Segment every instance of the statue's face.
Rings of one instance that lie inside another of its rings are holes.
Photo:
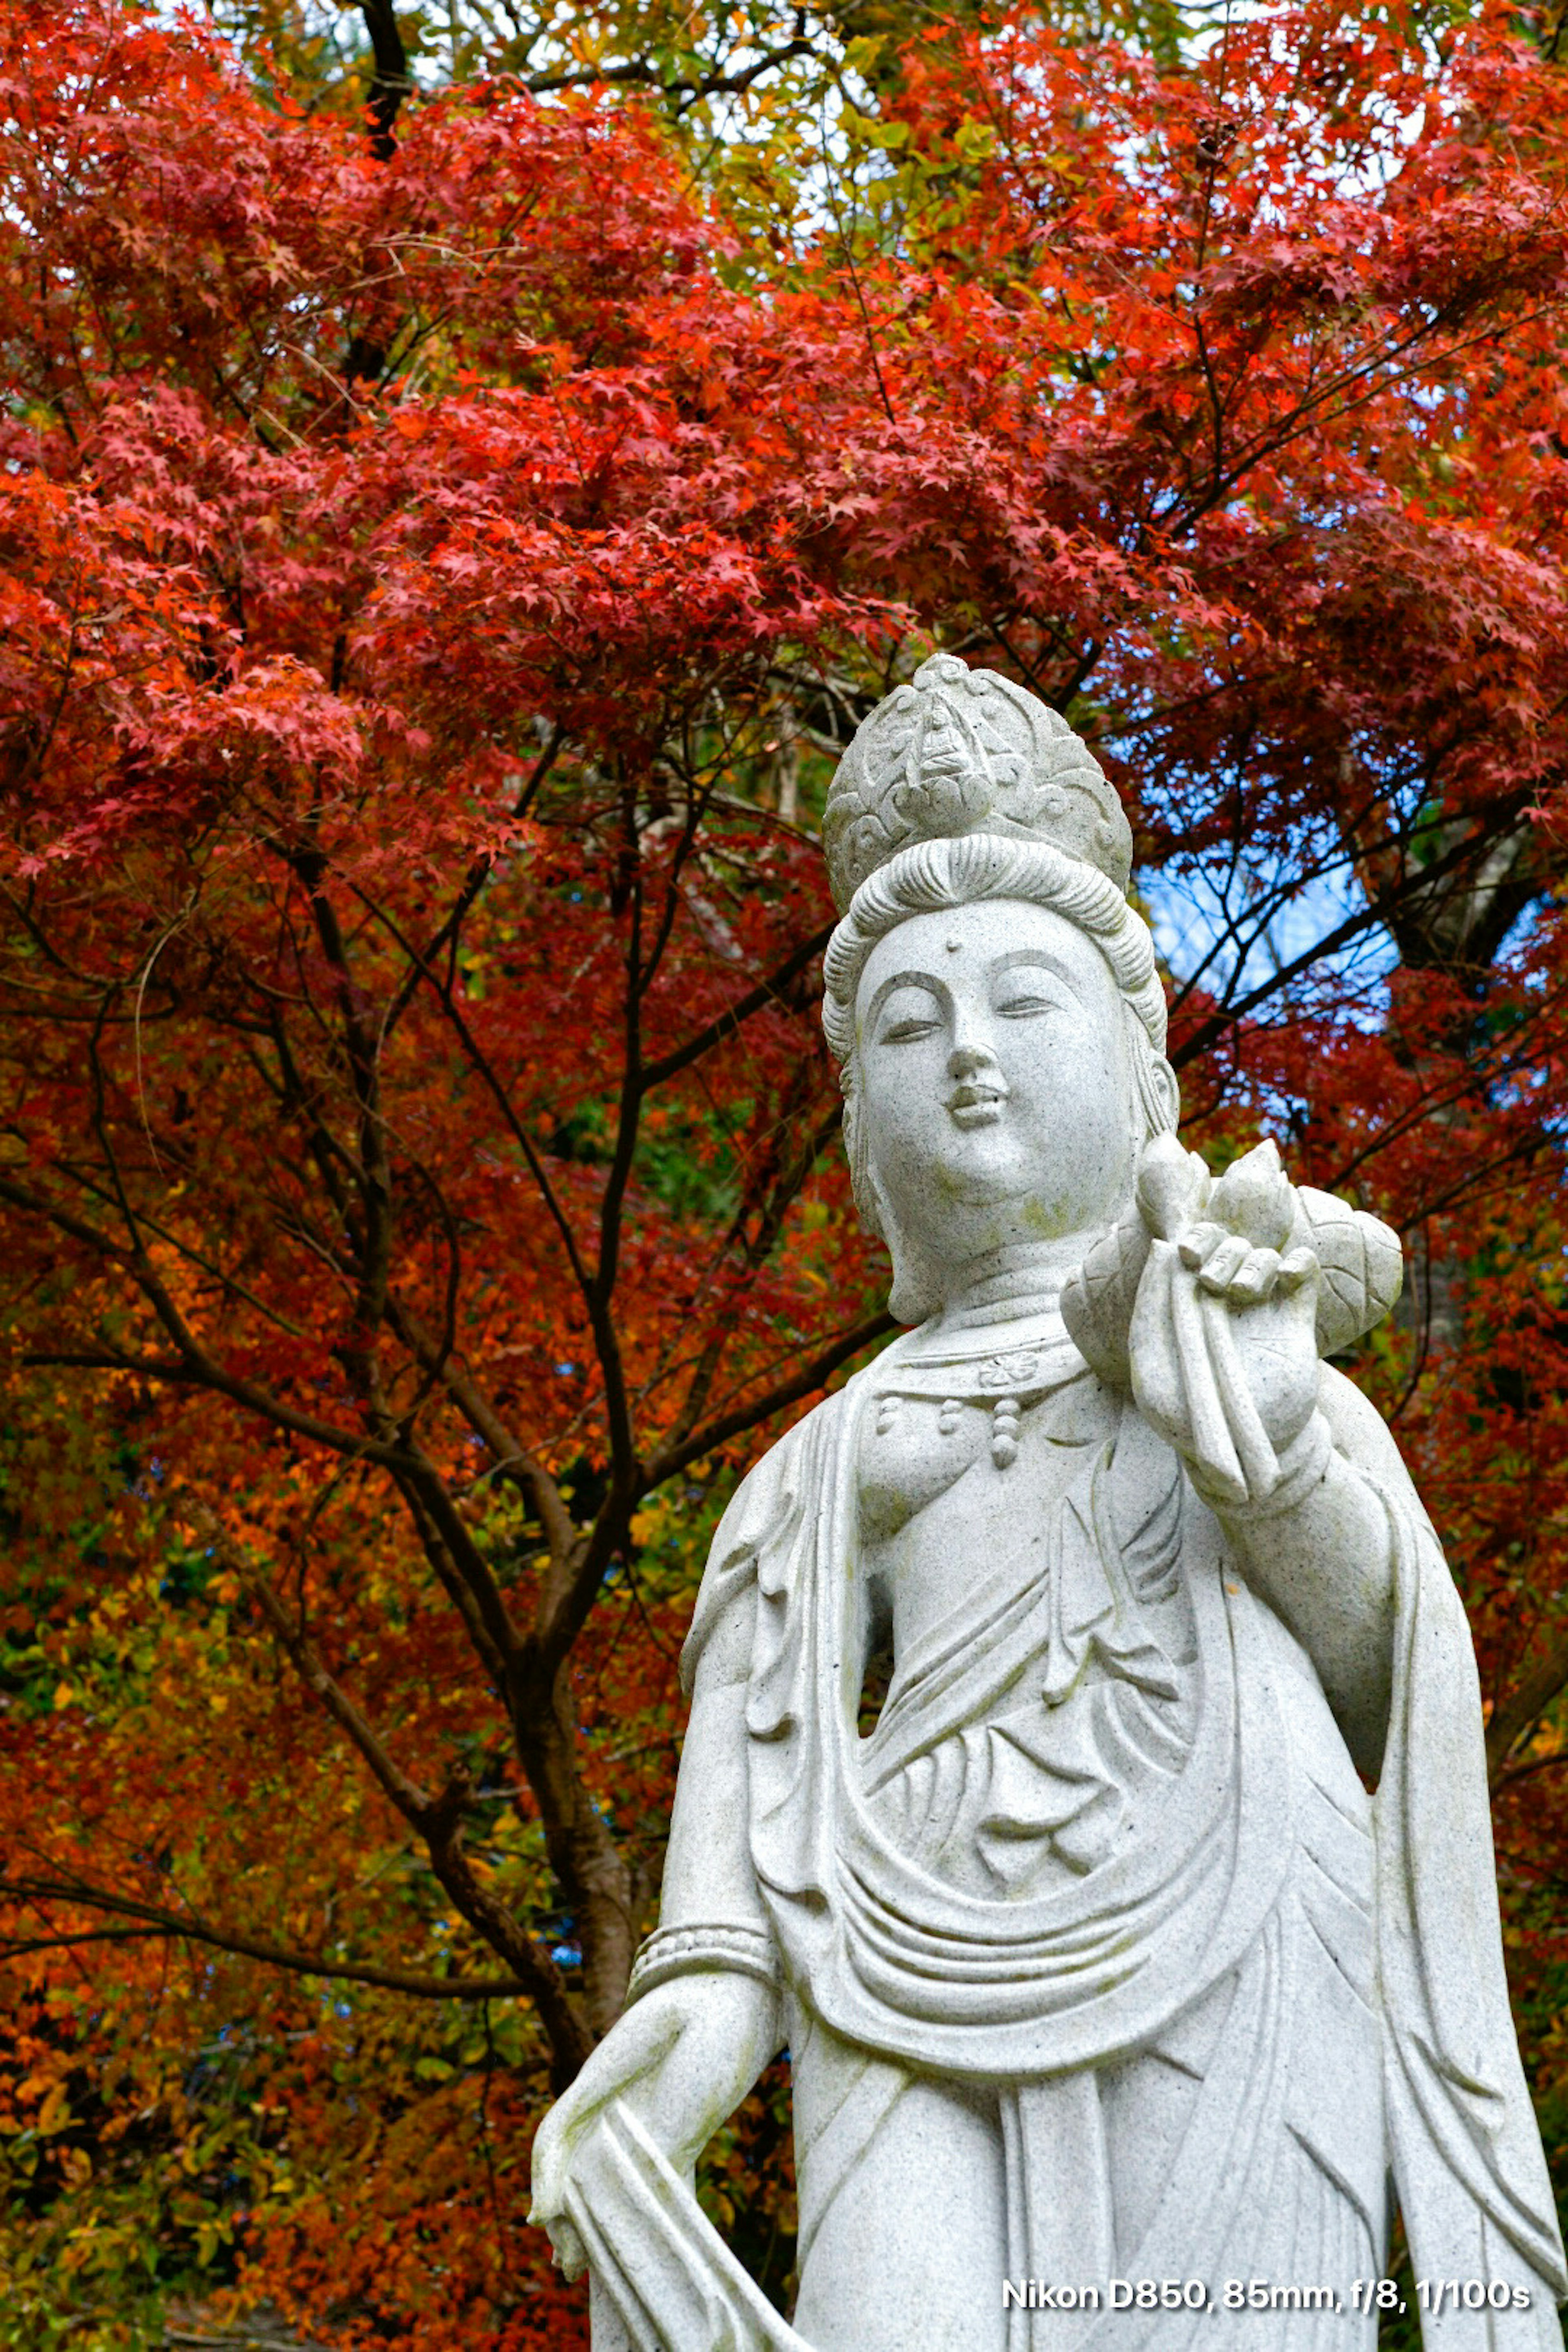
[[[871,1169],[896,1227],[931,1263],[955,1265],[1018,1241],[1063,1239],[1102,1227],[1126,1196],[1132,1165],[1131,1093],[1121,1010],[1112,975],[1094,945],[1067,919],[1031,903],[998,899],[910,918],[877,944],[865,965],[856,1003],[863,1118]]]

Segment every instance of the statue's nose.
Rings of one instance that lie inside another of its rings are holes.
[[[987,1041],[981,1037],[966,1036],[957,1040],[950,1055],[949,1067],[951,1076],[960,1080],[974,1076],[983,1070],[994,1068],[997,1065],[995,1054]]]

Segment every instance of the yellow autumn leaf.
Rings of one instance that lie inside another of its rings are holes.
[[[48,2094],[39,2113],[37,2127],[41,2137],[49,2137],[68,2126],[71,2117],[68,2095],[64,2085],[57,2084]]]

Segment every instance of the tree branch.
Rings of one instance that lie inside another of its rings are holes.
[[[679,1074],[720,1044],[756,1013],[777,1002],[786,988],[823,951],[835,926],[827,922],[799,945],[780,966],[684,1044],[642,1066],[641,1086],[645,1094]]]
[[[1478,845],[1473,837],[1468,837],[1450,851],[1417,871],[1402,885],[1369,899],[1363,908],[1346,919],[1236,1003],[1223,1006],[1205,1021],[1171,1053],[1172,1065],[1179,1069],[1205,1053],[1258,1006],[1321,961],[1340,951],[1365,930],[1391,919],[1390,910],[1404,898],[1426,888],[1473,856]]]
[[[816,54],[815,44],[805,37],[795,37],[775,49],[767,51],[747,67],[730,73],[717,72],[695,78],[669,78],[652,59],[635,59],[622,65],[523,77],[527,88],[535,97],[572,89],[620,85],[684,93],[695,98],[742,94],[767,72],[802,55]]]
[[[1522,1739],[1531,1733],[1549,1706],[1568,1684],[1568,1633],[1566,1630],[1506,1702],[1495,1709],[1487,1729],[1486,1745],[1489,1788],[1495,1792],[1509,1776],[1509,1759]]]
[[[884,1311],[865,1319],[806,1362],[796,1374],[763,1396],[714,1418],[676,1446],[653,1457],[644,1469],[647,1492],[680,1469],[822,1386],[836,1370],[867,1347],[897,1328],[893,1318]]]
[[[532,1989],[518,1978],[442,1977],[432,1972],[411,1971],[326,1958],[270,1942],[250,1933],[74,1883],[0,1879],[0,1898],[36,1904],[60,1903],[143,1923],[25,1937],[0,1935],[0,1965],[30,1954],[98,1943],[177,1938],[246,1958],[307,1977],[356,1982],[416,1998],[474,2000],[526,1996]]]
[[[521,1478],[540,1517],[552,1557],[570,1553],[576,1531],[554,1478],[535,1454],[510,1433],[476,1382],[451,1354],[441,1356],[418,1316],[395,1297],[388,1300],[388,1321],[426,1369],[436,1370],[453,1400],[493,1455],[492,1475],[507,1474]]]
[[[300,1675],[358,1753],[393,1806],[424,1840],[433,1872],[466,1920],[513,1969],[538,2007],[551,2041],[557,2083],[569,2081],[588,2053],[592,2041],[552,1957],[477,1879],[463,1847],[461,1822],[472,1787],[464,1770],[455,1771],[438,1794],[432,1796],[398,1767],[364,1717],[329,1671],[266,1577],[232,1541],[202,1499],[186,1496],[184,1507],[215,1552],[253,1599]]]

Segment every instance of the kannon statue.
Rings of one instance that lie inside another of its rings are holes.
[[[1372,2352],[1395,2205],[1426,2291],[1425,2341],[1444,2352],[1548,2352],[1568,2281],[1504,1985],[1476,1669],[1466,1620],[1435,1536],[1381,1416],[1328,1359],[1376,1322],[1398,1293],[1401,1254],[1386,1226],[1287,1179],[1269,1144],[1215,1177],[1174,1139],[1179,1108],[1150,931],[1128,900],[1131,829],[1097,762],[1059,717],[1008,680],[939,656],[870,713],[840,765],[824,825],[839,922],[826,956],[826,1028],[844,1076],[846,1139],[861,1215],[890,1249],[899,1338],[782,1439],[741,1486],[716,1537],[682,1663],[691,1702],[657,1929],[639,1952],[626,2012],[543,2125],[534,2156],[535,2208],[567,2267],[591,2266],[595,2352]],[[786,2325],[701,2214],[691,2184],[701,2147],[784,2047],[791,2060],[799,2206],[799,2298]],[[879,1661],[887,1694],[868,1729],[861,1697]],[[1235,2305],[1233,2283],[1264,2282],[1271,2302]]]

